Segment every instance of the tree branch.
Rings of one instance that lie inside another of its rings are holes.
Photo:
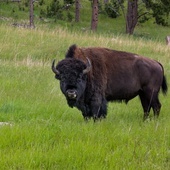
[[[138,19],[143,16],[149,13],[148,11],[144,13],[137,17]]]

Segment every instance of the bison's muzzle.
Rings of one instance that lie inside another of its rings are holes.
[[[66,91],[66,94],[69,99],[76,99],[77,95],[77,91],[75,90],[70,89]]]

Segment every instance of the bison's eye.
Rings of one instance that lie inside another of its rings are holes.
[[[77,82],[81,82],[82,80],[83,79],[79,78],[78,77]]]
[[[82,82],[83,78],[83,76],[85,75],[81,74],[77,77],[77,82]]]
[[[65,78],[61,78],[60,82],[61,80],[61,82],[65,82]]]
[[[67,79],[65,77],[61,75],[60,77],[60,81],[63,82]]]

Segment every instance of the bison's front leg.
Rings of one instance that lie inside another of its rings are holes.
[[[87,121],[92,118],[92,115],[90,111],[89,106],[88,106],[84,107],[84,109],[82,110],[82,114],[84,118],[85,121]]]
[[[93,107],[92,111],[93,115],[93,120],[95,121],[99,119],[100,106],[95,106],[97,107]]]
[[[107,113],[107,103],[105,99],[101,97],[97,97],[99,98],[94,98],[91,103],[91,110],[93,117],[94,121],[99,120],[97,119],[105,118]],[[95,99],[97,100],[94,100]]]
[[[89,106],[85,103],[84,102],[83,100],[79,100],[81,101],[77,102],[76,107],[80,110],[81,110],[83,116],[85,121],[86,121],[92,117],[92,114],[91,114]]]

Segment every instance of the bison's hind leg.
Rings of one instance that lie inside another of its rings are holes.
[[[149,116],[150,109],[151,107],[150,108],[149,103],[146,99],[145,97],[144,99],[144,95],[140,95],[140,98],[143,109],[144,113],[143,120],[146,120]]]
[[[158,98],[158,91],[154,91],[152,88],[152,90],[150,89],[146,89],[142,91],[139,94],[141,102],[143,107],[144,112],[144,116],[143,119],[145,120],[149,117],[149,113],[151,108],[152,107],[154,114],[155,117],[158,117],[159,116],[160,108],[161,110],[161,105]]]
[[[152,110],[153,108],[154,116],[157,117],[158,117],[160,112],[161,107],[161,103],[159,101],[158,96],[158,92],[153,92],[153,98],[151,104]]]
[[[146,90],[141,90],[139,94],[139,95],[143,109],[144,113],[143,120],[145,120],[149,117],[149,113],[151,108],[151,104],[149,99],[151,98],[151,94],[150,90],[148,90],[144,89]]]

